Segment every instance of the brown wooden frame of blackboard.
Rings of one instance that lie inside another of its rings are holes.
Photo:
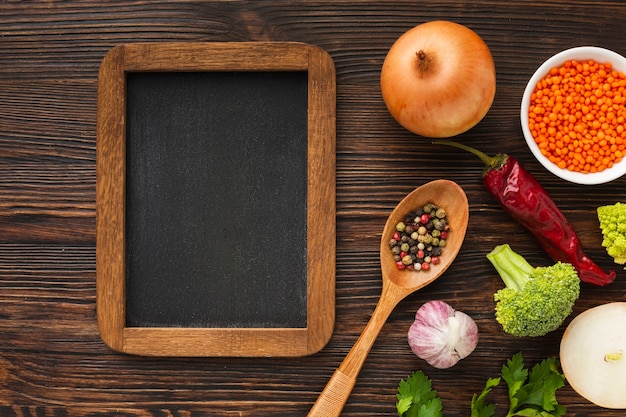
[[[200,43],[138,43],[115,46],[102,60],[98,81],[96,217],[96,295],[98,328],[103,341],[114,350],[131,354],[150,356],[233,356],[248,357],[271,356],[303,356],[315,353],[325,346],[333,332],[335,316],[335,263],[336,231],[335,186],[336,156],[335,152],[336,90],[334,62],[328,54],[316,46],[295,42],[240,42]],[[180,327],[127,327],[125,317],[125,261],[125,156],[126,73],[131,72],[178,72],[182,71],[306,71],[308,75],[308,109],[307,272],[307,324],[305,328],[212,328]]]

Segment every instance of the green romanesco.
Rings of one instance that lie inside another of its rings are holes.
[[[600,227],[603,237],[602,246],[606,248],[608,254],[613,258],[615,263],[624,265],[626,262],[626,204],[618,202],[614,204],[598,207],[597,211]]]
[[[571,264],[559,262],[550,266],[542,266],[534,267],[530,264],[520,255],[512,250],[508,244],[496,246],[487,256],[506,286],[494,294],[496,319],[506,333],[520,337],[531,337],[542,336],[557,329],[572,312],[573,307],[580,294],[580,280],[576,270]]]

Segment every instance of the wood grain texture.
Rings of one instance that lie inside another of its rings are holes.
[[[482,187],[479,160],[460,151],[441,151],[400,128],[387,113],[377,84],[386,50],[400,34],[423,20],[449,19],[472,27],[491,48],[497,71],[497,91],[493,107],[483,121],[460,139],[489,153],[503,151],[515,155],[548,190],[579,233],[590,257],[607,269],[614,266],[601,247],[594,210],[599,205],[624,199],[625,178],[600,186],[578,186],[559,181],[536,164],[523,141],[517,112],[526,81],[545,58],[563,49],[586,44],[602,46],[626,54],[626,8],[621,1],[419,1],[215,1],[119,1],[104,3],[91,1],[0,1],[0,416],[297,416],[306,414],[367,323],[381,292],[378,246],[385,219],[395,204],[416,186],[439,177],[454,180],[466,190],[470,206],[469,237],[451,268],[436,283],[407,298],[393,311],[372,348],[342,416],[394,416],[396,384],[414,370],[425,370],[443,399],[445,416],[467,415],[471,398],[514,352],[522,351],[529,364],[557,353],[562,329],[539,339],[513,339],[503,334],[493,318],[492,294],[500,285],[484,254],[505,240],[535,263],[548,262],[530,235],[503,213]],[[100,340],[96,321],[95,214],[97,76],[102,57],[116,44],[143,41],[300,41],[320,46],[334,58],[337,77],[337,158],[336,321],[332,339],[320,353],[304,358],[274,359],[163,359],[129,356],[113,352]],[[481,333],[478,349],[450,370],[435,370],[413,356],[406,343],[406,332],[418,307],[430,299],[441,299],[475,317]],[[625,273],[620,269],[615,283],[603,288],[585,286],[574,313],[605,302],[626,300]],[[557,395],[572,417],[622,416],[623,412],[601,409],[588,403],[567,386]],[[496,390],[493,401],[505,403],[505,392]]]

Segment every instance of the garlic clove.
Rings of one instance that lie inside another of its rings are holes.
[[[447,325],[448,318],[453,315],[455,311],[451,306],[444,302],[439,300],[435,300],[423,304],[416,312],[415,320],[424,323],[424,324],[432,327],[443,328]]]
[[[461,360],[470,355],[474,350],[478,343],[478,329],[474,320],[468,315],[459,311],[455,311],[455,318],[459,321],[460,327],[462,330],[460,338],[464,343],[457,343],[455,349]]]
[[[417,321],[410,327],[407,338],[412,351],[419,357],[424,358],[430,358],[440,355],[447,349],[447,345],[446,341],[448,337],[447,332],[441,330],[446,328],[444,327],[433,327]]]

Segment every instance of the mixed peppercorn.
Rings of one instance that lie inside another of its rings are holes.
[[[450,230],[445,210],[432,203],[428,203],[405,216],[404,220],[397,223],[395,231],[389,245],[398,269],[429,270],[432,265],[439,264],[442,250],[445,246]]]

